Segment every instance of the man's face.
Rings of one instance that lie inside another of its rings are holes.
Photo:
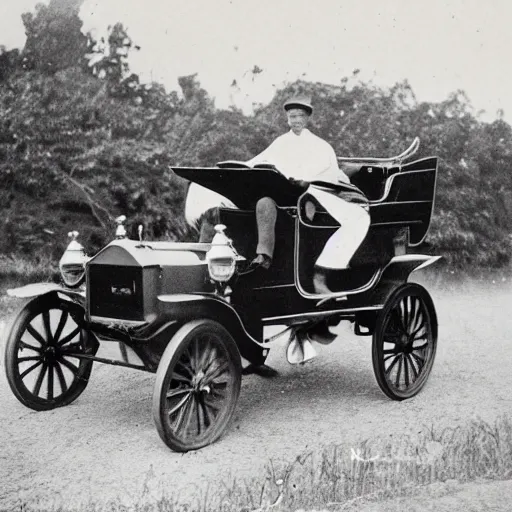
[[[296,135],[300,135],[300,134],[307,124],[309,119],[309,115],[302,109],[289,109],[287,113],[288,124],[290,128]]]

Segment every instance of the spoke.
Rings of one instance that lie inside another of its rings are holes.
[[[418,346],[414,346],[412,347],[414,351],[418,350],[422,350],[427,348],[429,344],[428,343],[428,342],[422,345]]]
[[[24,372],[20,374],[20,378],[23,379],[29,373],[42,364],[42,359],[40,360],[28,368],[23,371]]]
[[[78,325],[73,331],[60,340],[57,344],[57,346],[61,347],[71,341],[80,333],[81,329]]]
[[[176,364],[175,371],[178,366],[188,373],[190,377],[193,377],[194,376],[194,372],[192,368],[180,359]]]
[[[183,428],[184,438],[188,438],[189,429],[191,422],[192,422],[195,415],[194,410],[197,404],[193,397],[191,397],[191,400],[185,405],[186,411],[186,415],[184,415],[184,423]]]
[[[414,359],[418,365],[418,370],[420,373],[425,363],[425,360],[426,359],[422,358],[413,352],[411,352],[411,355]]]
[[[393,311],[395,312],[395,316],[394,325],[397,331],[396,335],[399,336],[401,332],[402,334],[406,334],[406,331],[403,324],[403,318],[402,309],[399,304]]]
[[[211,397],[205,397],[204,399],[205,413],[208,417],[209,425],[211,425],[211,424],[215,418],[215,416],[219,413],[220,409],[220,407],[215,403],[211,402],[206,399]],[[210,417],[209,410],[213,410],[214,411],[213,418]]]
[[[405,297],[400,301],[399,305],[400,317],[400,323],[401,331],[405,333],[407,332],[407,328],[406,319],[407,313],[405,301]]]
[[[76,376],[78,373],[79,367],[67,360],[63,357],[59,357],[58,362],[63,365],[67,368]]]
[[[412,369],[413,374],[414,376],[414,380],[416,380],[418,376],[418,371],[415,366],[411,357],[410,354],[407,354],[406,357],[408,360],[409,361],[409,365]]]
[[[388,355],[383,358],[384,363],[385,362],[390,359],[396,356],[397,355],[394,351],[393,353]]]
[[[53,338],[55,342],[58,342],[68,318],[68,312],[64,310],[61,310],[61,317],[60,317],[58,325],[54,335]]]
[[[204,421],[206,429],[212,424],[212,419],[209,411],[210,407],[214,409],[217,413],[219,409],[215,406],[211,406],[207,403],[206,398],[205,396],[201,402],[201,406],[203,414]]]
[[[21,349],[25,349],[32,350],[36,352],[41,353],[42,350],[41,347],[36,347],[25,342],[20,340],[19,345]]]
[[[173,381],[182,382],[190,385],[191,383],[191,379],[188,377],[177,372],[175,368],[172,374],[171,382]]]
[[[33,361],[42,359],[41,358],[42,357],[39,355],[35,356],[18,357],[16,362],[20,363],[28,361]]]
[[[33,394],[37,396],[39,396],[39,394],[44,377],[46,373],[47,367],[47,365],[43,364],[43,366],[36,381],[35,385],[33,389]]]
[[[383,354],[394,354],[398,353],[396,348],[392,349],[385,349],[383,350]]]
[[[50,318],[49,310],[45,310],[42,314],[44,327],[48,343],[53,344],[54,341],[53,336],[51,331]]]
[[[207,359],[204,372],[207,373],[213,364],[217,361],[219,357],[217,348],[214,346],[210,348],[209,355],[208,359]]]
[[[47,399],[49,400],[53,400],[54,396],[54,370],[53,365],[49,364],[48,367],[47,391]]]
[[[174,389],[167,392],[166,397],[166,398],[170,399],[175,398],[184,394],[189,394],[192,390],[192,388],[188,388],[186,389]]]
[[[403,305],[403,322],[404,332],[408,332],[409,323],[410,315],[410,309],[409,304],[410,300],[410,296],[406,296],[402,301]]]
[[[400,357],[400,355],[396,355],[395,359],[393,361],[388,367],[385,371],[386,374],[389,374],[398,361],[398,360]]]
[[[402,353],[399,357],[399,361],[396,378],[395,383],[396,387],[399,388],[400,384],[400,377],[402,370],[402,365],[403,357]]]
[[[420,324],[410,335],[411,337],[415,337],[422,329],[426,328],[427,325],[425,320],[422,314],[420,316],[421,320]]]
[[[410,304],[411,306],[409,319],[408,326],[408,332],[412,329],[413,329],[418,319],[417,316],[419,311],[417,307],[417,298],[412,296],[410,298]]]
[[[180,407],[179,409],[174,410],[174,411],[171,415],[171,412],[168,413],[169,419],[171,418],[172,414],[174,414],[174,412],[178,411],[178,415],[174,422],[175,426],[175,429],[178,429],[179,425],[182,421],[184,413],[184,407]],[[185,405],[186,401],[188,400],[188,396],[182,401],[181,405]]]
[[[196,337],[194,340],[194,367],[196,372],[200,369],[199,366],[200,354],[199,347],[199,343]]]
[[[187,402],[191,395],[191,393],[189,393],[179,401],[178,404],[177,404],[169,410],[168,415],[170,416],[175,413],[179,410],[181,410],[184,405]]]
[[[201,346],[198,339],[197,342],[199,346],[199,352],[198,369],[204,371],[206,365],[206,361],[207,361],[211,353],[210,345],[208,337],[203,337],[199,339],[205,339],[206,341],[205,340]]]
[[[41,346],[46,346],[48,341],[44,339],[40,333],[36,331],[34,327],[30,324],[27,327],[27,331],[31,334],[34,339],[39,342]]]
[[[405,384],[406,388],[409,387],[409,375],[408,360],[407,355],[404,355],[403,360],[404,370],[404,374]]]
[[[196,400],[196,417],[197,433],[198,437],[201,434],[203,421],[201,419],[201,414],[203,410],[203,401],[201,396],[198,396]],[[204,418],[204,412],[203,414],[203,420]]]
[[[415,336],[411,341],[411,343],[413,343],[417,341],[424,340],[427,338],[428,334],[429,333],[425,332]]]
[[[421,306],[421,302],[419,302],[419,299],[415,299],[415,303],[419,304],[418,305],[415,312],[414,320],[411,324],[411,329],[413,332],[423,323],[424,319],[424,315]]]
[[[56,364],[55,367],[56,372],[60,383],[61,389],[61,394],[63,394],[67,391],[68,387],[60,364]]]
[[[212,369],[210,373],[206,375],[205,374],[205,379],[210,382],[214,381],[220,377],[229,367],[229,362],[225,361],[222,361],[216,368]]]
[[[227,384],[225,383],[219,383],[211,386],[211,394],[212,398],[216,397],[220,399],[225,399],[225,398],[227,391]]]

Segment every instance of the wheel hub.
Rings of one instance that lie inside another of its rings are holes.
[[[45,362],[52,362],[56,360],[58,354],[57,352],[57,348],[52,345],[48,345],[44,350],[43,354],[43,358]]]
[[[193,376],[192,380],[192,384],[193,390],[195,394],[199,394],[203,392],[207,393],[211,393],[211,387],[206,381],[205,374],[201,369],[198,373]]]

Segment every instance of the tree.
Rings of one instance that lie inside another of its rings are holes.
[[[89,50],[87,56],[89,69],[92,74],[107,81],[109,93],[113,96],[124,97],[133,97],[140,93],[140,86],[138,74],[130,73],[129,69],[128,58],[131,51],[141,49],[132,41],[122,23],[118,23],[108,27],[108,34],[107,41],[103,38],[96,42],[89,33],[87,45]]]
[[[81,31],[83,23],[79,17],[79,9],[84,0],[50,0],[49,5],[40,4],[36,5],[35,13],[23,13],[22,18],[27,38],[22,54],[25,69],[36,70],[49,74],[71,67],[84,65],[84,59],[87,52],[87,38]]]

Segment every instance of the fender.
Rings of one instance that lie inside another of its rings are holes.
[[[418,270],[425,268],[438,261],[443,256],[436,256],[417,254],[406,254],[408,255],[395,256],[383,270],[381,278],[378,284],[371,292],[370,303],[383,305],[389,296],[398,284],[406,282],[410,274]]]
[[[78,289],[71,289],[56,283],[50,283],[32,283],[21,287],[9,289],[6,292],[8,296],[19,298],[30,298],[40,296],[51,293],[60,293],[65,295],[74,301],[84,305],[85,297],[85,291],[81,291]]]
[[[264,344],[249,333],[240,316],[234,308],[224,299],[215,295],[197,294],[171,294],[157,296],[159,308],[159,315],[165,323],[172,322],[181,325],[195,319],[202,318],[214,320],[222,325],[230,332],[238,346],[241,356],[254,364],[263,364],[268,354],[268,349]]]
[[[408,255],[395,256],[384,269],[381,280],[406,281],[409,275],[413,272],[425,268],[438,261],[443,256],[436,256],[417,254],[406,254]]]

